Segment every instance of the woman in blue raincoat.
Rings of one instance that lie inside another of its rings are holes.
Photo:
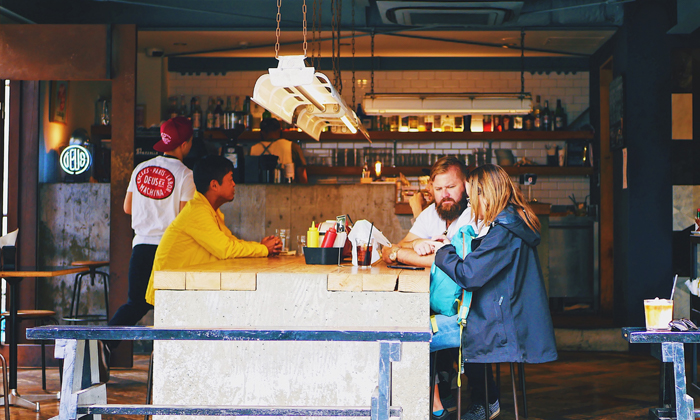
[[[553,326],[536,246],[540,243],[540,222],[508,175],[500,166],[488,164],[477,168],[470,173],[465,184],[475,217],[491,229],[463,260],[456,252],[454,246],[438,241],[433,243],[436,251],[435,264],[460,286],[473,293],[471,306],[462,337],[463,362],[473,364],[508,362],[542,363],[557,360]],[[461,419],[474,420],[486,418],[482,398],[473,398],[483,392],[484,382],[477,381],[472,385],[472,404]],[[489,401],[491,419],[499,413],[498,403]]]

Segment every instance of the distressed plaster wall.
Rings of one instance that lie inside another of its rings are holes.
[[[38,263],[51,266],[70,265],[73,261],[88,260],[109,260],[109,231],[110,221],[109,202],[109,184],[97,184],[81,183],[79,184],[41,184],[39,192],[39,218]],[[55,310],[59,319],[68,315],[70,306],[75,275],[38,279],[38,308]],[[80,313],[104,313],[104,297],[102,285],[97,283],[93,286],[89,286],[89,282],[82,282]],[[104,267],[104,271],[108,271],[108,267]]]
[[[236,195],[233,202],[222,205],[221,210],[225,216],[226,224],[236,236],[244,240],[259,241],[265,236],[274,234],[276,228],[289,228],[293,239],[290,249],[296,249],[295,236],[305,234],[313,221],[334,220],[337,215],[348,214],[354,222],[361,219],[370,220],[391,242],[397,242],[405,236],[410,228],[410,216],[394,215],[395,189],[394,184],[317,185],[282,185],[238,184],[236,188]]]

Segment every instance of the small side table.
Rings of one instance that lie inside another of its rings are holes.
[[[109,265],[109,261],[77,261],[70,264],[73,266],[83,267],[88,270],[78,273],[75,278],[72,299],[68,317],[62,319],[70,323],[109,321],[109,275],[105,272],[96,269]],[[91,287],[95,285],[95,278],[98,276],[102,278],[105,303],[105,310],[104,314],[79,314],[80,295],[83,278],[89,274]]]

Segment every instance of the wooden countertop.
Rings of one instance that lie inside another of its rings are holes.
[[[281,256],[269,258],[242,258],[225,260],[173,270],[156,271],[154,278],[154,287],[158,290],[222,290],[255,291],[257,286],[257,276],[262,273],[269,274],[292,274],[302,276],[306,274],[316,274],[327,275],[328,290],[355,292],[384,292],[391,291],[425,293],[429,293],[429,270],[405,270],[388,268],[384,262],[380,260],[368,269],[355,267],[348,261],[341,267],[334,265],[307,265],[303,256]]]

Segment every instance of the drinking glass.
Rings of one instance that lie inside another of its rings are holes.
[[[358,267],[367,267],[371,266],[372,254],[373,247],[371,243],[369,244],[364,240],[356,240],[357,256]]]
[[[289,250],[289,245],[290,229],[276,229],[275,231],[275,235],[279,237],[282,242],[282,252],[288,252]]]
[[[655,298],[657,299],[645,299],[644,302],[646,326],[646,330],[669,330],[672,328],[668,325],[673,319],[673,300],[661,299]]]
[[[297,241],[297,247],[298,255],[304,255],[304,247],[306,247],[306,239],[307,241],[306,235],[297,235],[296,239]]]

